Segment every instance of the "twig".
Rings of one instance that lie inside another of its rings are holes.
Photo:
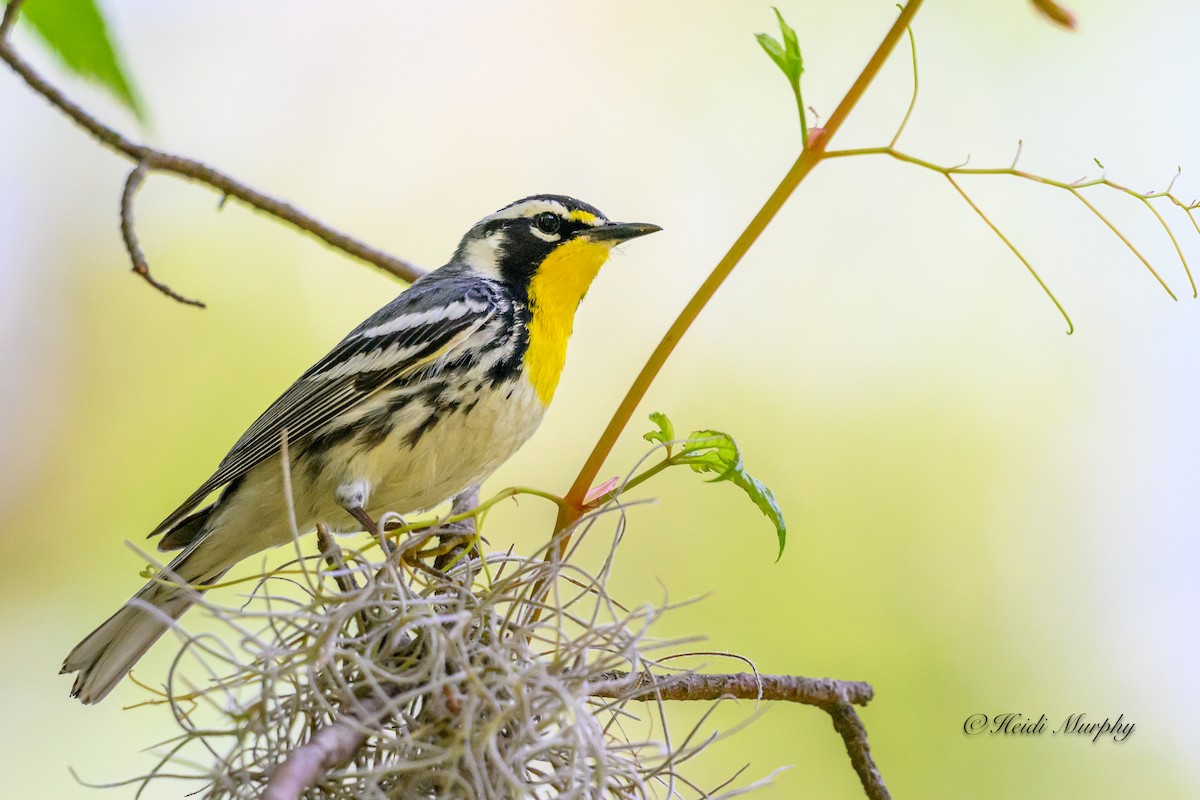
[[[962,198],[979,217],[1021,262],[1058,309],[1068,326],[1067,334],[1074,333],[1074,324],[1065,309],[1029,261],[1013,243],[971,198],[954,179],[952,173],[946,172],[945,177]]]
[[[342,592],[348,595],[354,593],[359,588],[352,577],[346,570],[346,565],[340,547],[330,534],[327,527],[322,523],[317,523],[316,528],[317,543],[321,553],[332,570],[335,581]]]
[[[389,704],[377,697],[362,702],[354,714],[347,715],[332,724],[318,729],[307,743],[291,751],[270,775],[261,800],[297,800],[327,772],[336,768],[350,760],[367,739],[369,731],[377,727]]]
[[[628,673],[614,671],[605,674],[603,683],[592,690],[592,696],[627,700],[648,701],[659,699],[692,701],[715,700],[725,697],[744,699],[793,702],[828,709],[841,704],[867,705],[875,694],[870,684],[865,682],[807,678],[798,676],[743,673],[721,674],[684,674],[672,676],[648,678],[642,674],[632,678]]]
[[[281,220],[339,250],[408,282],[416,281],[425,271],[411,263],[388,254],[331,227],[288,203],[263,193],[199,161],[162,151],[134,141],[99,120],[64,94],[34,70],[32,66],[17,54],[7,37],[15,22],[22,0],[9,0],[0,25],[0,58],[35,91],[86,131],[102,145],[134,162],[135,168],[127,181],[122,203],[122,233],[134,264],[134,270],[158,290],[177,300],[194,305],[203,305],[182,297],[150,277],[144,259],[136,249],[136,239],[132,233],[132,218],[127,216],[127,207],[145,175],[152,172],[166,173],[210,187],[225,197],[233,197],[259,211]]]
[[[890,800],[890,795],[874,762],[869,746],[865,727],[853,707],[845,703],[840,703],[831,708],[826,709],[831,716],[834,727],[842,737],[853,767],[858,775],[869,800]]]
[[[564,497],[554,528],[554,536],[560,536],[559,553],[565,552],[570,542],[570,530],[585,512],[582,501],[594,483],[601,467],[647,391],[674,349],[707,304],[799,185],[823,158],[828,146],[874,80],[922,5],[923,0],[908,0],[863,69],[836,107],[828,121],[815,135],[750,222],[733,243],[670,326],[622,399]]]
[[[919,78],[917,52],[914,33],[910,23],[906,29],[910,45],[912,64],[913,88],[909,104],[903,117],[891,140],[889,147],[894,147],[908,124],[916,105],[919,89]]]
[[[1019,169],[1014,166],[967,168],[963,165],[944,166],[887,146],[827,151],[823,157],[828,159],[874,155],[884,156],[950,177],[964,175],[969,176],[1002,175],[1069,191],[1084,203],[1141,261],[1160,285],[1174,299],[1178,298],[1154,268],[1118,229],[1092,204],[1086,201],[1080,192],[1084,189],[1103,186],[1137,200],[1147,207],[1164,229],[1179,258],[1195,297],[1199,296],[1195,280],[1178,241],[1168,224],[1151,202],[1158,199],[1168,200],[1184,212],[1200,236],[1200,228],[1193,213],[1197,208],[1197,204],[1184,202],[1171,191],[1174,182],[1165,190],[1142,193],[1107,178],[1107,169],[1097,159],[1093,160],[1103,171],[1099,178],[1081,178],[1071,182],[1067,182]]]
[[[641,675],[634,677],[622,672],[611,672],[604,675],[605,681],[592,691],[592,696],[635,701],[711,701],[726,698],[792,702],[819,707],[829,714],[869,800],[890,800],[890,795],[871,753],[865,727],[852,706],[865,705],[873,699],[873,689],[868,683],[783,675],[757,675],[745,673],[717,675],[697,674],[649,678]]]
[[[25,0],[8,0],[2,20],[0,20],[0,47],[15,23],[20,7]]]
[[[207,307],[204,302],[180,295],[170,287],[154,278],[151,274],[146,260],[137,238],[134,225],[134,199],[144,180],[147,173],[147,168],[144,162],[139,162],[128,176],[121,196],[120,209],[120,228],[123,240],[132,264],[132,270],[153,287],[168,297],[184,304],[202,308]]]

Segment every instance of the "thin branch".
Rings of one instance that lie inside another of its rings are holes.
[[[1098,160],[1094,161],[1103,171],[1100,177],[1091,179],[1083,178],[1070,182],[1062,181],[1016,168],[1016,158],[1010,167],[968,168],[963,165],[944,166],[887,146],[827,151],[823,158],[841,158],[874,155],[882,155],[950,177],[960,175],[1004,175],[1068,191],[1074,195],[1133,252],[1172,299],[1177,297],[1160,275],[1127,237],[1092,204],[1083,197],[1081,190],[1100,186],[1107,187],[1137,200],[1148,208],[1162,226],[1177,253],[1193,292],[1193,297],[1198,297],[1197,285],[1181,246],[1169,225],[1153,204],[1152,200],[1165,199],[1182,209],[1199,236],[1200,228],[1193,213],[1198,207],[1197,203],[1186,203],[1173,194],[1174,178],[1165,190],[1142,193],[1109,179],[1106,168]]]
[[[906,29],[910,45],[912,64],[913,87],[910,102],[904,115],[888,147],[894,147],[905,129],[915,108],[918,97],[919,87],[919,77],[917,51],[914,33],[910,24]]]
[[[412,282],[424,274],[423,270],[411,263],[388,254],[335,229],[288,203],[263,193],[202,162],[156,149],[134,141],[102,122],[68,97],[34,70],[32,66],[17,54],[7,37],[17,17],[20,0],[9,0],[0,25],[0,58],[33,90],[62,112],[104,146],[134,162],[136,171],[167,173],[212,188],[224,197],[233,197],[259,211],[281,220],[339,250],[405,281]],[[136,268],[135,260],[135,270],[159,290],[183,300]],[[130,177],[135,191],[141,179]]]
[[[874,761],[869,746],[866,729],[852,705],[841,703],[827,710],[837,731],[841,735],[851,762],[860,780],[869,800],[890,800],[890,794]]]
[[[202,308],[206,307],[205,302],[180,295],[170,287],[154,278],[151,274],[146,260],[137,238],[134,223],[134,199],[144,180],[147,173],[147,168],[144,162],[139,162],[128,176],[121,196],[120,207],[120,229],[125,246],[132,263],[132,270],[153,287],[168,297],[184,304]]]
[[[971,198],[954,179],[948,172],[945,176],[953,187],[971,208],[1000,239],[1021,262],[1058,309],[1068,325],[1067,333],[1070,334],[1074,332],[1073,322],[1058,299],[1043,280],[1036,270],[1020,251]]]
[[[1170,227],[1159,211],[1148,201],[1149,197],[1159,196],[1163,193],[1150,192],[1143,196],[1147,200],[1144,204],[1156,218],[1169,238],[1181,262],[1193,291],[1193,298],[1198,297],[1197,286],[1185,256],[1179,243]],[[1166,193],[1170,193],[1169,187]]]
[[[316,535],[319,551],[325,558],[326,562],[333,571],[334,579],[342,593],[348,595],[353,593],[359,589],[353,577],[348,573],[341,549],[337,542],[332,537],[326,525],[319,522],[316,526]]]
[[[1129,239],[1124,235],[1122,231],[1107,218],[1094,204],[1089,201],[1076,188],[1070,188],[1071,193],[1077,198],[1107,227],[1112,231],[1141,262],[1156,279],[1173,300],[1177,300],[1176,296],[1147,259]]]
[[[827,710],[841,704],[866,705],[874,698],[874,691],[870,684],[865,682],[807,678],[798,676],[743,673],[721,674],[702,674],[694,673],[663,677],[648,677],[642,674],[632,677],[627,673],[614,671],[606,674],[603,683],[593,689],[591,696],[636,701],[670,700],[687,701],[709,701],[728,697],[739,699],[791,702],[814,706]]]
[[[812,139],[772,193],[676,318],[642,368],[603,431],[567,493],[555,524],[555,535],[563,534],[579,520],[584,512],[582,501],[593,484],[602,465],[665,362],[700,313],[799,185],[822,159],[828,145],[866,92],[921,7],[923,0],[908,1],[823,128],[815,129]],[[570,535],[562,535],[558,552],[565,552],[570,540]]]
[[[643,675],[632,677],[627,673],[612,672],[605,675],[605,683],[593,689],[592,696],[635,701],[712,701],[724,698],[792,702],[819,707],[829,714],[869,800],[890,800],[890,795],[871,753],[866,728],[852,706],[865,705],[873,699],[873,688],[867,683],[782,675],[757,675],[745,673],[718,675],[694,674],[648,678]]]
[[[2,20],[0,20],[0,47],[3,47],[3,43],[14,25],[19,12],[19,8],[25,0],[9,0],[6,6]]]

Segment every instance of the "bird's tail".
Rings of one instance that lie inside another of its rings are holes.
[[[195,557],[199,551],[193,546],[188,548],[119,610],[80,642],[65,659],[61,673],[79,672],[70,694],[86,704],[99,702],[120,682],[142,656],[195,601],[199,590],[182,584],[210,584],[220,578],[228,568],[202,563],[208,559]]]

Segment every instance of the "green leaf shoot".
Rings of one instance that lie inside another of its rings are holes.
[[[21,9],[21,16],[70,71],[86,79],[95,81],[106,89],[141,122],[145,121],[144,110],[111,39],[104,19],[94,0],[26,0]]]
[[[668,453],[672,444],[676,438],[673,425],[667,416],[661,412],[651,412],[650,417],[651,421],[657,426],[657,430],[646,433],[643,438],[652,443],[658,443],[668,446]]]
[[[803,72],[803,60],[796,32],[786,21],[778,8],[772,7],[779,23],[782,42],[765,33],[756,34],[756,39],[762,48],[788,80],[797,104],[801,128],[803,146],[807,146],[808,133],[805,109],[800,85]]]
[[[758,33],[755,37],[763,49],[785,75],[788,75],[789,69],[786,56],[783,48],[779,42],[770,35],[765,33]]]
[[[697,473],[714,475],[711,482],[729,481],[742,490],[767,517],[776,530],[779,546],[778,558],[782,556],[786,540],[786,523],[781,509],[771,489],[746,471],[741,451],[735,440],[728,433],[712,430],[693,431],[681,444],[678,452],[669,455],[664,461],[631,480],[626,486],[627,490],[668,466],[688,465]],[[667,416],[659,411],[649,415],[657,430],[644,434],[645,440],[669,446],[675,439],[673,425]]]

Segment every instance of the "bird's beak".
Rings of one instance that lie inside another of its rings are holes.
[[[614,223],[610,222],[595,228],[585,230],[582,234],[592,241],[610,241],[617,243],[626,241],[663,230],[660,226],[646,223]]]

